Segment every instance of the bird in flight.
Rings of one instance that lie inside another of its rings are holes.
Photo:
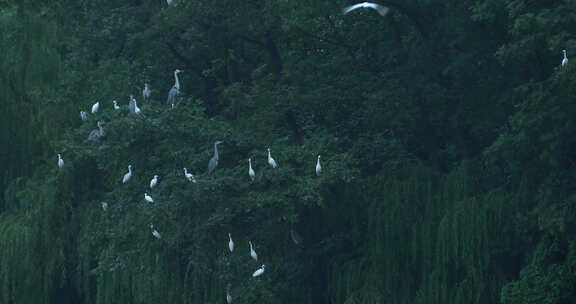
[[[367,2],[363,2],[357,4],[346,7],[343,10],[343,14],[347,14],[357,9],[362,8],[367,8],[376,10],[381,16],[386,16],[389,10],[389,8],[376,3]]]

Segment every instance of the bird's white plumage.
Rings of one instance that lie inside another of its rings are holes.
[[[231,237],[231,235],[229,232],[229,240],[228,245],[230,252],[233,252],[234,248],[234,243]]]
[[[253,246],[251,242],[252,241],[249,241],[250,249],[250,256],[256,261],[258,260],[258,256],[254,249],[253,250]]]
[[[277,163],[271,156],[271,151],[269,147],[268,149],[268,161],[269,165],[273,168],[277,168],[278,167]]]
[[[144,195],[144,199],[148,202],[150,203],[154,203],[154,202],[153,198],[149,195],[147,194],[149,193],[145,193]]]
[[[262,268],[257,269],[252,275],[253,277],[257,277],[263,274],[265,270],[265,266],[264,264],[260,267]]]
[[[150,228],[153,236],[158,239],[161,239],[161,234],[154,228],[153,224],[150,224]]]
[[[157,185],[158,179],[158,175],[154,175],[153,179],[150,182],[150,187],[151,189],[155,187]]]
[[[91,111],[93,114],[98,112],[100,106],[99,102],[97,102],[94,104],[93,105],[91,109]]]
[[[228,304],[231,304],[233,300],[229,289],[230,289],[228,286],[226,296],[226,300]]]
[[[61,156],[61,154],[58,154],[58,162],[57,162],[59,169],[62,169],[64,166],[64,161]]]
[[[563,53],[564,57],[562,61],[561,66],[564,67],[568,64],[568,60],[566,50],[563,50]]]
[[[101,205],[101,206],[103,210],[103,211],[107,211],[108,207],[108,204],[106,202],[102,202]]]
[[[123,176],[122,183],[126,183],[131,179],[132,175],[132,168],[130,164],[128,167],[128,172]]]
[[[343,14],[347,14],[357,9],[363,8],[367,8],[376,10],[381,16],[386,16],[389,10],[389,8],[381,5],[379,4],[368,2],[364,2],[349,6],[343,9]]]
[[[140,113],[141,115],[141,110],[138,106],[136,100],[134,100],[134,113],[139,115]]]
[[[151,89],[150,91],[149,84],[147,83],[145,83],[144,88],[142,92],[143,98],[145,101],[148,100],[149,100],[151,93]]]
[[[315,167],[316,173],[317,174],[315,175],[320,176],[322,169],[320,162],[320,155],[318,155],[317,160],[316,169]]]
[[[84,111],[80,111],[80,117],[82,121],[86,121],[88,120],[87,113]]]
[[[251,160],[251,158],[249,158],[249,176],[253,182],[255,178],[255,172],[252,167]]]
[[[114,110],[118,110],[120,109],[119,105],[118,105],[116,100],[113,100],[113,104]]]
[[[187,170],[187,168],[183,168],[185,177],[188,181],[195,183],[196,183],[196,180],[193,174],[189,173]]]

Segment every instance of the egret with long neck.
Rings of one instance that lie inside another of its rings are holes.
[[[254,181],[255,177],[255,172],[252,167],[251,160],[251,158],[249,158],[249,175],[252,181]]]
[[[128,171],[123,177],[122,183],[126,183],[131,179],[132,175],[132,167],[130,164],[128,167]]]
[[[317,160],[316,169],[315,167],[316,173],[317,174],[315,175],[320,176],[322,169],[320,162],[320,155],[318,155]]]
[[[275,169],[275,168],[279,167],[278,166],[276,162],[271,156],[271,152],[270,148],[266,149],[268,150],[268,162],[271,167]]]
[[[563,59],[561,63],[561,67],[564,68],[565,68],[568,63],[567,53],[566,50],[563,50],[563,55],[564,55]]]
[[[58,156],[58,165],[59,169],[62,169],[64,166],[64,162],[61,156],[61,154],[56,155]]]

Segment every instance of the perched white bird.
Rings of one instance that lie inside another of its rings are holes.
[[[80,111],[80,116],[82,121],[86,121],[88,120],[87,113],[84,111]]]
[[[322,169],[320,162],[320,155],[318,155],[316,167],[315,170],[316,168],[316,175],[319,176],[320,176]]]
[[[127,173],[123,176],[122,183],[126,183],[131,179],[132,175],[132,167],[130,164],[128,167],[128,173]]]
[[[147,84],[146,82],[144,85],[144,88],[142,92],[143,98],[144,101],[148,101],[150,97],[151,93],[148,82]]]
[[[258,256],[254,249],[253,250],[253,246],[251,242],[252,241],[249,241],[250,249],[250,254],[252,258],[256,261],[258,260]]]
[[[228,304],[231,304],[233,300],[231,295],[230,292],[230,287],[228,286],[226,294],[226,300]]]
[[[255,271],[252,276],[255,277],[257,277],[263,274],[265,270],[265,265],[263,264],[260,268]]]
[[[105,202],[101,202],[101,206],[103,210],[103,211],[107,211],[108,207],[108,204]]]
[[[159,232],[154,228],[153,224],[150,224],[150,229],[152,230],[152,234],[155,238],[160,239],[161,239],[161,236]]]
[[[144,198],[147,202],[152,203],[154,203],[154,201],[151,196],[147,195],[149,194],[147,193],[144,194]]]
[[[187,168],[183,168],[184,170],[184,174],[187,180],[191,182],[196,183],[196,180],[193,174],[189,173],[187,170]]]
[[[364,2],[349,6],[343,9],[343,14],[347,14],[350,12],[360,8],[367,8],[376,10],[381,16],[386,16],[389,10],[389,8],[381,5],[379,4],[368,2]]]
[[[116,100],[113,100],[113,106],[114,110],[118,110],[120,109],[119,105],[118,105]]]
[[[252,181],[254,181],[255,177],[255,172],[252,167],[251,160],[251,158],[249,158],[249,175]]]
[[[277,168],[278,166],[276,162],[271,156],[271,151],[269,147],[268,150],[268,162],[272,168]]]
[[[568,60],[566,50],[563,50],[563,53],[564,57],[561,63],[561,65],[563,68],[568,64]]]
[[[154,175],[153,179],[150,182],[150,187],[151,189],[155,187],[158,181],[158,175]]]
[[[134,113],[138,115],[142,114],[141,113],[141,109],[138,106],[136,100],[134,100]]]
[[[58,156],[58,162],[57,162],[59,169],[62,169],[64,166],[64,162],[61,156],[61,154],[56,155]]]
[[[94,113],[98,112],[100,106],[99,102],[97,102],[94,104],[93,105],[91,109],[91,111],[94,115]]]
[[[234,243],[231,237],[231,235],[229,232],[229,241],[228,245],[230,252],[233,252],[234,248]]]
[[[166,1],[169,7],[170,6],[174,4],[174,0],[166,0]]]

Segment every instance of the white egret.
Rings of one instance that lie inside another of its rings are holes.
[[[120,108],[121,107],[117,104],[117,100],[113,100],[113,106],[114,110],[119,110]]]
[[[130,164],[128,167],[128,172],[123,176],[122,183],[126,183],[131,179],[132,175],[132,167]]]
[[[105,202],[101,202],[101,206],[103,210],[103,211],[107,211],[108,207],[108,204]]]
[[[231,295],[230,292],[230,286],[227,287],[226,296],[226,300],[228,304],[231,304],[233,300]]]
[[[88,120],[87,113],[84,111],[80,111],[80,117],[82,121],[86,121]]]
[[[389,8],[381,5],[379,4],[368,2],[364,2],[349,6],[343,9],[343,14],[347,14],[357,9],[362,8],[367,8],[376,10],[381,16],[386,16],[389,10]]]
[[[182,70],[176,69],[174,73],[175,82],[173,86],[169,91],[167,100],[167,104],[171,104],[172,107],[174,107],[177,98],[179,97],[181,88],[179,79],[178,74],[183,72]]]
[[[271,152],[270,148],[266,149],[268,150],[268,162],[272,168],[277,168],[278,166],[276,162],[271,156]]]
[[[214,152],[213,156],[210,160],[208,166],[208,173],[210,174],[217,168],[219,159],[218,146],[220,144],[224,142],[222,141],[216,141],[214,144]]]
[[[135,109],[136,101],[133,96],[134,95],[129,95],[129,113],[131,114],[135,114]]]
[[[252,275],[253,277],[257,277],[263,274],[265,270],[265,266],[264,264],[260,267],[262,268],[257,269]]]
[[[250,249],[250,256],[256,261],[258,260],[258,256],[254,249],[253,250],[253,246],[251,242],[252,241],[249,241]]]
[[[134,113],[138,115],[142,114],[141,113],[141,109],[138,106],[136,100],[134,100]]]
[[[159,232],[154,228],[153,224],[150,224],[150,228],[153,236],[158,239],[161,239],[161,236]]]
[[[231,237],[231,235],[229,232],[229,241],[228,245],[230,252],[233,252],[234,248],[234,243]]]
[[[154,203],[154,201],[152,197],[147,194],[149,193],[145,193],[144,195],[144,199],[148,202],[150,203]]]
[[[168,6],[170,6],[174,4],[174,0],[166,0]]]
[[[97,102],[94,104],[93,105],[91,109],[91,111],[93,114],[98,112],[100,106],[99,102]]]
[[[320,176],[322,169],[320,162],[320,155],[318,155],[317,160],[316,169],[315,167],[316,171],[316,175],[319,176]]]
[[[97,124],[97,129],[92,130],[89,134],[88,139],[90,141],[96,142],[100,141],[101,138],[105,136],[105,132],[103,128],[103,123],[102,121],[98,121]]]
[[[61,156],[61,154],[56,155],[58,156],[58,162],[57,162],[59,169],[62,169],[64,166],[64,161]]]
[[[563,50],[563,53],[564,57],[561,63],[561,67],[563,68],[568,64],[568,60],[566,50]]]
[[[184,170],[184,174],[187,180],[191,182],[196,183],[196,180],[193,174],[189,173],[187,170],[187,168],[183,168]]]
[[[150,182],[150,187],[151,189],[155,187],[158,181],[158,175],[154,175],[153,179]]]
[[[148,83],[145,83],[144,86],[144,88],[142,92],[144,102],[145,101],[149,101],[151,93],[151,91]]]
[[[254,181],[255,177],[255,172],[252,167],[251,160],[251,158],[249,158],[249,175],[252,181]]]

